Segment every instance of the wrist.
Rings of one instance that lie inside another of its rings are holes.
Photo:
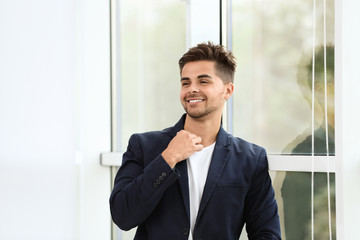
[[[163,158],[168,164],[171,168],[174,168],[176,164],[177,163],[176,158],[173,154],[169,153],[165,150],[166,151],[163,151],[161,155]]]

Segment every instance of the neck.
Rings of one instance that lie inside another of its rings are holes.
[[[328,116],[327,121],[328,119],[328,123],[333,129],[335,125],[334,113],[332,112],[328,112]]]
[[[315,121],[319,123],[319,124],[323,124],[323,123],[325,120],[325,112],[322,108],[321,111],[315,111]],[[335,121],[334,116],[334,112],[330,109],[328,109],[327,115],[327,119],[329,126],[333,127],[334,128]]]
[[[196,135],[201,137],[203,146],[206,147],[210,145],[216,141],[217,135],[219,131],[221,123],[221,115],[215,117],[207,118],[198,118],[200,119],[190,117],[189,115],[186,115],[184,130],[188,131]]]

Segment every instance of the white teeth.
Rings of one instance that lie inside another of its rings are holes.
[[[202,102],[204,100],[189,100],[189,104],[190,103]]]

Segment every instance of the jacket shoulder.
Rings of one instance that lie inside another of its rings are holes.
[[[243,152],[248,153],[251,155],[258,155],[262,153],[263,151],[266,155],[266,150],[262,147],[256,144],[250,142],[238,137],[234,137],[233,135],[229,134],[229,142],[232,149],[238,152]]]
[[[135,133],[130,137],[134,137],[134,136],[139,139],[139,141],[143,142],[144,140],[145,142],[149,141],[149,142],[162,140],[170,138],[172,138],[173,132],[173,127],[169,127],[171,128],[162,129],[164,130],[151,131],[139,133]]]
[[[134,149],[138,149],[135,151],[140,151],[145,154],[151,155],[152,153],[157,154],[165,149],[175,134],[173,133],[172,128],[168,128],[163,130],[157,131],[152,131],[140,133],[136,133],[132,134],[129,140],[129,147]]]
[[[253,166],[254,170],[258,168],[262,169],[266,168],[267,170],[268,166],[268,163],[266,149],[256,144],[250,142],[238,137],[235,137],[231,135],[229,135],[230,148],[233,153],[245,162],[246,162],[247,166]]]

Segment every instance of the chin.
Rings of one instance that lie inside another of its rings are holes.
[[[187,115],[194,119],[199,119],[205,117],[206,115],[201,114],[197,114],[187,113]]]
[[[200,112],[196,112],[188,111],[185,109],[186,112],[188,116],[190,116],[192,118],[196,119],[200,119],[210,115],[212,113],[214,112],[210,110],[212,109],[209,109],[205,111]]]
[[[188,111],[186,108],[185,111],[189,117],[196,119],[201,118],[207,115],[207,114],[203,112],[200,112]]]

